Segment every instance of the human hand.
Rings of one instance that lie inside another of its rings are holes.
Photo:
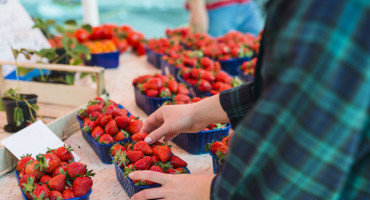
[[[139,192],[134,195],[131,199],[134,200],[154,199],[177,200],[199,200],[210,199],[210,191],[211,183],[215,175],[202,175],[180,174],[174,175],[170,174],[166,174],[152,171],[135,171],[129,174],[129,179],[140,180],[148,180],[157,183],[161,184],[161,187],[150,189],[146,189]]]
[[[190,13],[189,23],[191,28],[194,33],[206,33],[208,32],[209,24],[209,20],[204,0],[191,0],[189,3],[190,11],[189,9]]]

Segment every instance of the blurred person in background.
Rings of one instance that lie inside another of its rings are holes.
[[[256,3],[251,0],[187,0],[186,6],[190,13],[190,21],[189,19],[190,26],[194,32],[207,33],[207,32],[212,36],[216,37],[221,36],[227,33],[232,30],[240,31],[246,33],[250,33],[257,35],[261,30],[264,24],[262,18],[261,13]]]

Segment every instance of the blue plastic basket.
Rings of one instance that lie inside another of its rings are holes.
[[[121,168],[116,164],[114,164],[115,168],[116,176],[119,182],[130,198],[136,193],[141,191],[145,189],[152,188],[160,187],[161,186],[160,184],[156,184],[145,186],[138,186],[134,185],[134,184],[130,178],[125,178],[124,175],[124,170]],[[189,168],[183,168],[186,169],[189,174],[191,172],[187,169]]]
[[[187,82],[181,78],[181,77],[179,74],[176,76],[179,81],[180,82],[185,84],[188,88],[191,96],[194,97],[202,97],[213,96],[213,94],[209,92],[202,92],[198,90],[198,89]]]
[[[254,77],[252,75],[248,75],[244,74],[244,73],[240,68],[240,67],[237,68],[238,76],[240,79],[241,80],[247,82],[249,82],[254,81]]]
[[[80,197],[72,198],[68,200],[89,200],[90,198],[89,199],[91,192],[92,194],[92,189],[90,189],[88,193]],[[19,184],[20,179],[19,178],[19,172],[16,170],[14,170],[16,175],[16,177],[20,190],[22,194],[22,196],[24,200],[28,200],[22,189]]]
[[[146,47],[145,49],[147,57],[147,61],[157,68],[160,69],[161,65],[160,67],[160,62],[162,55],[157,53]]]
[[[135,94],[135,100],[137,105],[148,115],[152,114],[155,111],[166,101],[170,100],[170,97],[163,98],[155,97],[149,97],[139,91],[136,86],[134,86]]]
[[[214,174],[217,174],[221,172],[222,170],[222,165],[219,163],[218,158],[217,156],[210,151],[209,152],[210,156],[211,154],[213,167]]]
[[[251,60],[253,57],[252,55],[252,57],[234,58],[229,60],[217,61],[220,63],[222,70],[233,76],[237,76],[238,74],[237,70],[239,67],[243,62]]]
[[[100,66],[105,68],[106,69],[113,68],[117,68],[119,65],[119,51],[115,52],[103,53],[94,54],[91,54],[91,60],[89,61],[87,61],[87,65],[94,66]]]
[[[112,158],[110,155],[110,150],[114,143],[108,144],[101,144],[96,141],[92,136],[84,131],[83,130],[83,122],[77,115],[76,118],[78,120],[81,130],[83,137],[88,143],[92,148],[96,154],[100,159],[103,163],[107,164],[111,164],[112,162]],[[128,138],[126,139],[118,142],[125,142],[131,140],[131,138]],[[121,105],[118,105],[120,109],[125,108]],[[131,115],[129,111],[127,111],[129,116]]]
[[[161,71],[163,75],[171,75],[175,77],[177,81],[179,81],[177,77],[178,74],[181,69],[182,68],[178,68],[168,64],[167,62],[162,59],[160,61]]]
[[[191,154],[201,154],[206,153],[208,152],[204,150],[205,145],[214,141],[221,141],[222,138],[228,135],[230,127],[231,127],[229,123],[224,128],[220,129],[215,129],[206,131],[202,131],[197,133],[182,133],[178,135],[174,138],[172,140],[173,142],[186,151]]]

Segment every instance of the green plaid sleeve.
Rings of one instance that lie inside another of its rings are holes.
[[[217,177],[213,186],[211,198],[219,200],[235,199],[268,200],[306,199],[334,200],[370,199],[370,49],[370,2],[363,0],[314,0],[310,1],[302,0],[276,0],[270,1],[267,20],[261,46],[263,55],[258,66],[262,80],[255,82],[255,87],[262,90],[261,95],[245,117],[239,122],[232,140],[227,159],[223,165],[223,170]],[[228,96],[232,98],[243,98],[236,95]],[[229,101],[239,102],[233,99]]]

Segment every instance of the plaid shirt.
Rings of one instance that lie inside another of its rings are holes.
[[[227,113],[234,126],[238,123],[222,173],[215,178],[212,185],[211,199],[224,200],[232,199],[271,200],[281,199],[316,200],[335,200],[370,199],[370,4],[369,0],[274,0],[267,5],[268,14],[257,68],[255,85],[246,85],[221,93],[220,100],[223,108]],[[255,96],[249,91],[255,88]],[[252,105],[257,96],[258,100]]]

